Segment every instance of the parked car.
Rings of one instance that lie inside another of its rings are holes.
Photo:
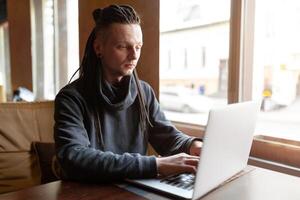
[[[187,88],[181,87],[163,87],[160,92],[160,104],[163,110],[167,110],[180,112],[187,113],[194,113],[207,112],[211,109],[212,104],[211,100],[207,97],[196,93],[192,90]]]

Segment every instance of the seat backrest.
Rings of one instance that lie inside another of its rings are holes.
[[[40,171],[37,157],[32,152],[32,142],[47,142],[54,143],[53,134],[53,129],[54,121],[53,117],[54,111],[54,101],[45,101],[47,102],[15,103],[0,103],[0,170],[1,168],[0,177],[0,193],[11,191],[35,185],[40,184],[41,180],[41,173]]]

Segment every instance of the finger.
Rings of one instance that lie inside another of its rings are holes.
[[[179,157],[184,158],[186,159],[187,158],[195,159],[199,159],[199,156],[195,155],[192,155],[184,153],[180,153],[174,156],[178,157],[176,158],[181,158]]]
[[[197,169],[196,167],[192,165],[182,164],[183,165],[178,165],[175,167],[174,168],[174,172],[177,173],[195,173]]]
[[[196,174],[197,168],[195,166],[189,165],[183,165],[180,170],[181,172],[178,173],[191,173]]]
[[[187,159],[189,160],[185,160],[184,162],[186,165],[190,165],[195,166],[197,167],[199,162],[199,159]]]
[[[184,165],[175,165],[169,166],[169,170],[164,173],[161,173],[160,176],[163,177],[171,175],[174,175],[184,173],[191,173],[195,174],[197,170],[198,169],[194,166],[190,165],[186,165],[182,164]]]
[[[183,158],[188,159],[200,159],[200,157],[195,155],[184,154],[186,155],[182,156]]]

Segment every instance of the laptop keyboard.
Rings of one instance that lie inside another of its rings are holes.
[[[194,187],[195,179],[195,175],[193,174],[183,173],[185,174],[178,174],[170,176],[167,177],[160,180],[160,182],[164,183],[181,188],[187,190],[192,190]]]

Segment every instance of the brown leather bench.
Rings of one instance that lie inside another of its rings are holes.
[[[32,147],[34,142],[38,149],[41,142],[42,146],[49,149],[48,153],[53,154],[54,146],[53,132],[54,118],[53,120],[54,108],[54,101],[45,101],[47,102],[19,103],[0,103],[0,193],[13,191],[42,183],[42,176],[39,161],[43,161],[43,158],[38,159],[37,154],[35,154]],[[47,143],[45,147],[42,143]]]

